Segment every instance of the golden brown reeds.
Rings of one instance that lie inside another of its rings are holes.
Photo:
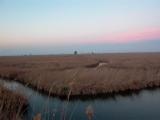
[[[81,95],[89,95],[87,94],[94,95],[100,93],[107,93],[123,91],[128,90],[135,90],[144,88],[149,87],[160,86],[160,53],[135,53],[129,54],[107,54],[81,55],[73,56],[75,55],[61,56],[32,56],[10,57],[0,57],[0,77],[3,78],[14,80],[21,82],[39,90],[47,93],[61,96],[66,95],[64,96]],[[73,75],[76,71],[80,71],[76,77],[73,86]]]
[[[32,119],[35,120],[43,120],[41,118],[41,114],[39,113]]]
[[[6,89],[1,86],[0,87],[0,120],[20,120],[23,114],[24,113],[27,106],[27,101],[24,97],[17,93],[14,93]]]
[[[94,110],[92,106],[90,105],[88,106],[87,106],[86,110],[86,114],[88,118],[88,120],[92,120],[94,115]]]

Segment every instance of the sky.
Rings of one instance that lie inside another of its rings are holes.
[[[0,55],[13,55],[36,54],[59,54],[72,53],[75,49],[81,53],[98,52],[155,52],[160,52],[160,0],[0,0]]]

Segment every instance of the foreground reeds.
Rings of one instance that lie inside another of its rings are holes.
[[[0,87],[0,120],[21,120],[22,118],[23,113],[24,113],[27,106],[27,101],[24,97],[17,93],[14,93],[6,89],[1,86]]]
[[[66,96],[69,94],[70,97],[75,95],[94,95],[102,93],[110,93],[129,90],[137,90],[149,87],[153,87],[160,86],[160,53],[139,53],[135,54],[106,54],[84,55],[79,55],[73,56],[75,55],[61,56],[32,56],[10,57],[0,57],[0,77],[21,82],[40,91],[48,93],[51,95]],[[77,72],[76,76],[73,75]]]

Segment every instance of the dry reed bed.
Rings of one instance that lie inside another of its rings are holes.
[[[21,120],[22,118],[23,112],[25,112],[25,110],[27,107],[27,101],[24,97],[17,93],[14,93],[6,89],[1,86],[0,87],[0,120]]]
[[[160,86],[160,53],[140,53],[124,54],[110,54],[78,55],[54,56],[32,56],[10,57],[0,57],[0,77],[13,80],[16,80],[25,84],[28,84],[29,86],[44,92],[54,95],[62,96],[66,96],[70,93],[71,96],[82,95],[94,95],[102,93],[106,93],[119,92],[129,90],[137,90],[149,87],[155,87]],[[106,64],[98,67],[99,63],[104,63]]]

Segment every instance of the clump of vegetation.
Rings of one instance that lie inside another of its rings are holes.
[[[39,113],[32,119],[35,120],[43,120],[41,118],[41,114]]]
[[[17,93],[14,93],[6,89],[1,86],[0,87],[0,120],[21,120],[22,118],[23,113],[24,113],[27,107],[27,100],[23,97]]]
[[[63,86],[62,89],[62,93],[66,95],[69,93],[69,87],[67,86]]]
[[[86,110],[86,114],[88,118],[88,120],[92,120],[93,119],[94,111],[93,107],[90,105],[88,106],[87,106]]]

